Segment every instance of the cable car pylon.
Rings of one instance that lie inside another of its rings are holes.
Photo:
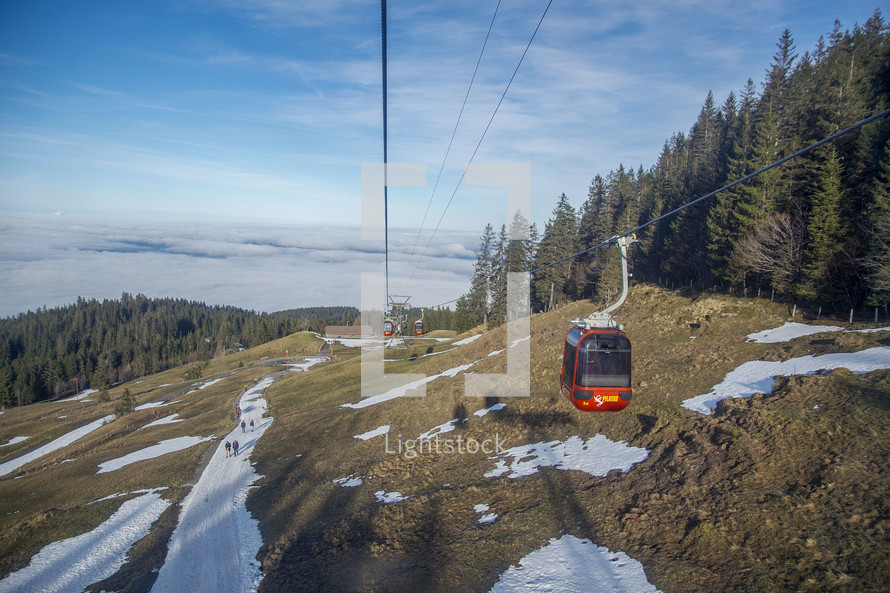
[[[583,411],[620,411],[627,407],[632,398],[631,377],[631,344],[622,326],[613,315],[624,303],[628,294],[629,278],[627,259],[627,249],[629,244],[637,242],[636,237],[632,235],[615,238],[613,242],[620,249],[622,277],[622,292],[616,302],[584,319],[571,320],[573,326],[566,335],[561,376],[561,389],[575,407]]]
[[[404,335],[408,327],[408,321],[407,312],[408,312],[410,296],[390,295],[383,329],[384,339],[389,338],[389,341],[385,343],[385,348],[408,348]]]

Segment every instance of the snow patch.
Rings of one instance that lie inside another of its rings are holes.
[[[498,517],[498,513],[490,513],[482,516],[478,519],[477,524],[487,524],[494,523]]]
[[[855,353],[835,353],[818,356],[810,355],[779,362],[769,361],[751,361],[744,363],[726,375],[721,383],[712,388],[711,392],[685,400],[681,405],[687,409],[705,414],[711,414],[719,401],[728,398],[741,398],[750,397],[755,393],[768,394],[772,392],[774,377],[779,376],[808,375],[840,368],[846,368],[854,373],[860,374],[872,372],[876,370],[890,368],[890,347],[876,347]]]
[[[344,347],[363,348],[373,347],[373,349],[378,349],[384,346],[383,345],[384,341],[379,339],[342,338],[337,338],[333,340],[340,342]]]
[[[528,592],[571,593],[594,591],[598,593],[660,593],[657,589],[647,581],[642,565],[622,552],[613,552],[604,547],[594,545],[590,540],[567,535],[559,539],[552,538],[546,546],[523,557],[516,566],[512,566],[503,573],[490,593],[513,593]]]
[[[354,438],[359,439],[365,441],[371,438],[378,436],[384,435],[388,433],[390,429],[390,425],[384,425],[377,428],[367,432],[358,435],[354,435]]]
[[[99,464],[100,469],[97,473],[104,473],[111,472],[136,462],[151,459],[188,448],[202,442],[209,440],[212,437],[183,436],[159,442],[155,445],[134,452],[119,458],[115,459]]]
[[[355,487],[359,486],[363,484],[363,477],[352,474],[344,478],[340,478],[333,480],[333,482],[341,485],[341,487]]]
[[[452,343],[457,346],[468,344],[482,337],[482,334],[478,334]]]
[[[382,394],[365,398],[355,404],[349,403],[340,405],[340,407],[347,408],[359,409],[401,397],[413,390],[440,377],[454,377],[460,372],[464,371],[472,367],[477,361],[452,368],[435,375],[425,377],[394,388]]]
[[[801,337],[826,332],[844,331],[844,327],[811,325],[794,322],[787,322],[780,327],[751,334],[747,336],[748,341],[759,343],[778,343],[792,340]]]
[[[460,418],[455,418],[447,422],[437,426],[425,432],[419,436],[419,440],[428,440],[441,434],[453,431],[461,420]]]
[[[137,406],[133,409],[137,411],[154,408],[163,407],[169,405],[169,403],[164,401],[159,402],[151,402]]]
[[[93,531],[48,545],[32,558],[28,566],[9,575],[0,582],[0,592],[39,591],[81,591],[89,585],[112,575],[124,564],[128,550],[148,533],[151,526],[170,504],[153,491],[125,502],[112,516]]]
[[[437,352],[434,352],[422,355],[421,357],[426,357],[433,356],[446,353],[456,349],[457,348],[450,348],[450,349]]]
[[[0,444],[1,447],[15,445],[31,437],[27,436],[19,436],[11,438],[7,443]]]
[[[178,418],[179,414],[175,413],[165,417],[154,421],[144,426],[139,429],[148,428],[154,426],[170,424],[184,421],[184,419]]]
[[[64,447],[74,442],[115,419],[115,415],[112,414],[69,432],[64,435],[29,453],[12,460],[6,462],[0,465],[0,476],[6,475],[28,463]]]
[[[82,401],[91,394],[99,391],[94,389],[89,388],[74,396],[60,400],[58,401],[61,402]]]
[[[287,363],[286,366],[290,367],[292,371],[299,372],[305,371],[316,364],[323,362],[328,359],[324,357],[312,357],[298,363]]]
[[[496,468],[483,475],[487,477],[498,477],[511,471],[509,478],[517,478],[537,473],[540,467],[552,466],[558,469],[583,471],[595,476],[604,476],[615,468],[626,472],[635,464],[645,460],[650,452],[646,449],[629,446],[624,441],[614,442],[603,435],[599,434],[584,442],[579,436],[572,436],[564,442],[560,441],[542,442],[510,448],[496,457],[514,458],[510,463],[502,459],[497,461]]]
[[[811,325],[794,322],[786,322],[785,324],[777,328],[747,335],[748,341],[760,343],[777,343],[789,341],[801,337],[826,332],[830,332],[845,331],[851,333],[871,333],[883,331],[890,331],[890,327],[875,328],[855,330],[848,330],[844,327],[832,326]]]
[[[403,494],[397,491],[387,493],[382,490],[375,492],[376,501],[386,504],[399,502],[407,499],[410,496],[401,495]]]
[[[485,504],[478,504],[474,506],[474,512],[478,514],[479,513],[483,513],[489,510],[489,505]]]
[[[480,417],[484,416],[488,413],[492,411],[498,411],[506,407],[506,403],[497,403],[488,408],[481,409],[474,412],[474,415]]]

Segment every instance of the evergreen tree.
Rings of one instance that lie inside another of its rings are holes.
[[[493,257],[497,247],[493,228],[489,223],[485,228],[482,235],[474,269],[474,273],[469,292],[466,296],[466,300],[462,312],[466,314],[473,323],[473,326],[480,324],[487,324],[490,311],[491,288],[494,272]]]
[[[850,269],[852,263],[846,255],[844,250],[850,230],[848,215],[844,212],[845,192],[842,179],[843,168],[836,150],[831,150],[821,177],[820,189],[815,196],[812,211],[809,218],[807,230],[808,239],[806,277],[800,293],[809,300],[821,304],[837,303],[848,296],[847,273]]]
[[[533,282],[533,292],[538,302],[544,303],[545,310],[551,310],[559,303],[565,301],[573,292],[574,264],[572,260],[554,263],[569,256],[577,251],[577,220],[575,208],[569,203],[567,196],[562,193],[551,217],[545,225],[545,230],[536,254],[535,267],[538,271]]]

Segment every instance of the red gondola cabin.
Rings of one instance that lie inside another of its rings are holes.
[[[623,331],[613,328],[594,328],[583,330],[576,326],[569,330],[566,337],[561,378],[561,389],[580,411],[621,411],[630,403],[632,397],[631,378],[631,343]]]
[[[414,332],[416,336],[420,336],[423,335],[424,331],[423,322],[421,321],[416,321],[414,325]]]
[[[390,337],[393,335],[394,325],[392,321],[388,319],[384,321],[383,328],[383,337]]]

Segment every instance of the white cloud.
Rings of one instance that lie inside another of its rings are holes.
[[[273,225],[116,223],[68,216],[29,216],[0,218],[0,283],[5,287],[0,298],[0,315],[11,315],[45,306],[53,307],[70,304],[78,298],[116,299],[124,292],[155,297],[175,297],[270,312],[304,306],[327,305],[359,305],[361,271],[383,271],[382,244],[360,241],[358,228]],[[405,285],[417,306],[432,306],[458,297],[468,290],[478,237],[471,233],[440,230],[410,282],[403,283],[414,238],[410,233],[394,231],[390,257],[393,286]]]

